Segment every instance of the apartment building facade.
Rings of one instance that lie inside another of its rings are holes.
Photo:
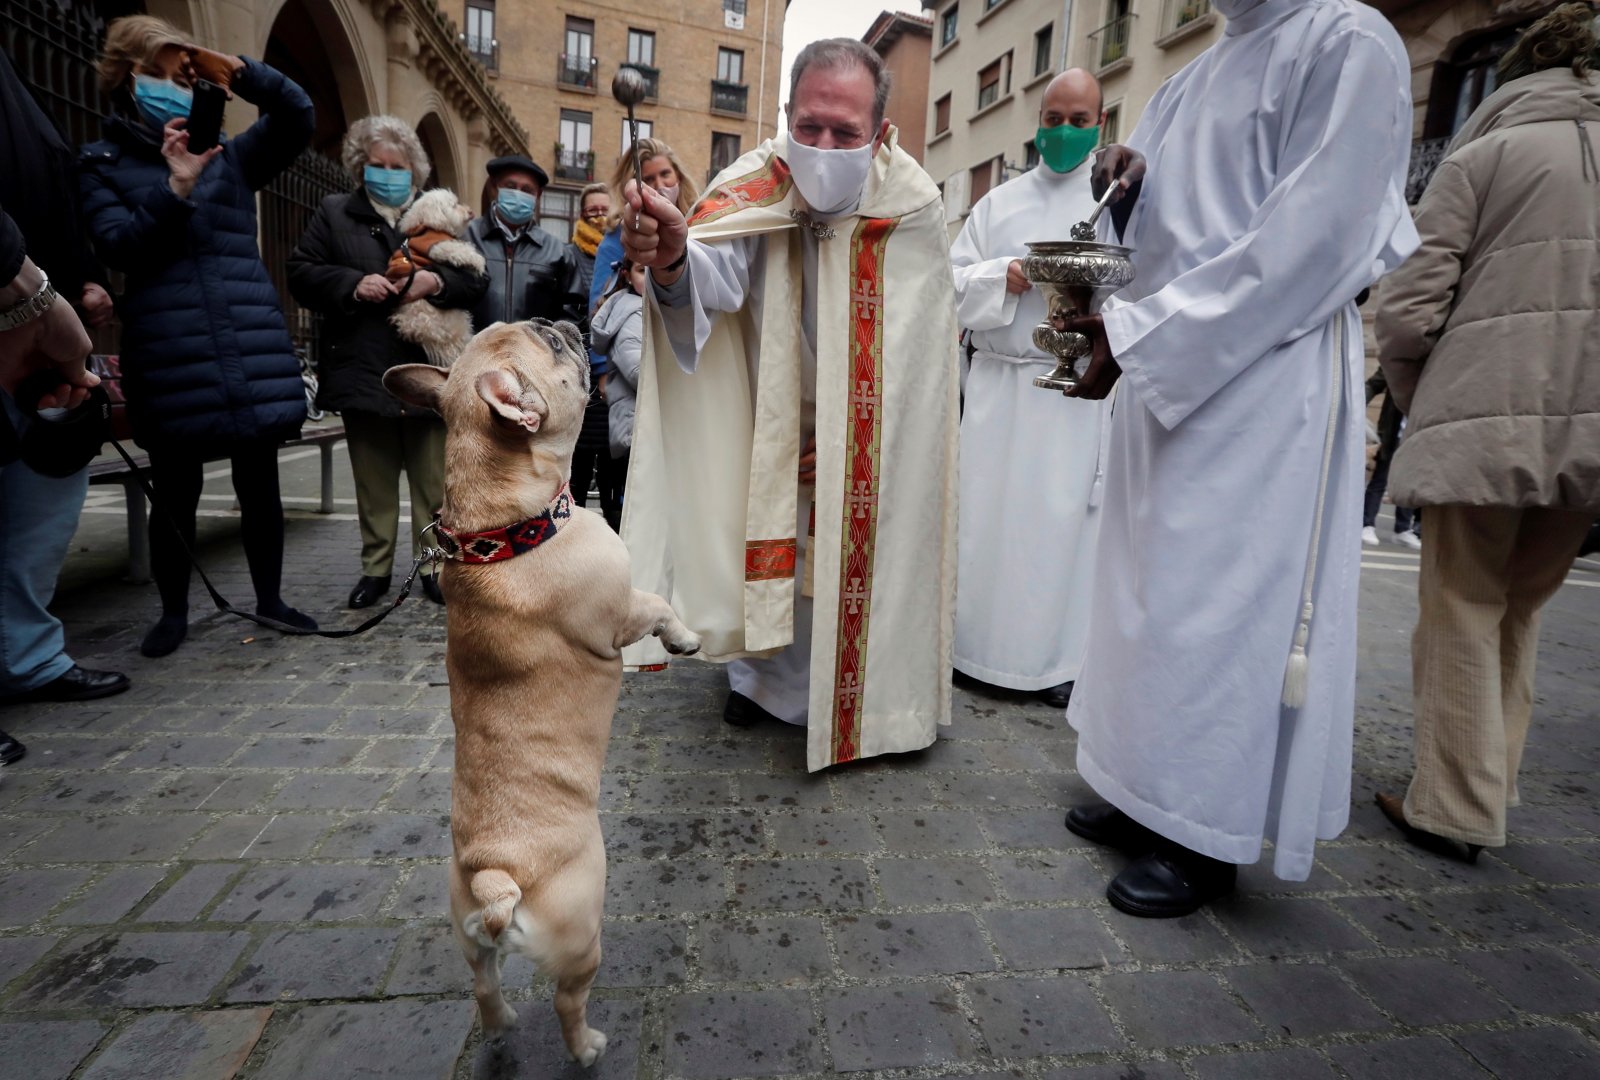
[[[878,52],[891,76],[891,88],[885,111],[887,118],[898,128],[899,146],[920,163],[924,160],[931,53],[932,21],[901,11],[883,11],[863,36],[862,41]]]
[[[526,129],[532,156],[552,177],[541,203],[541,221],[548,230],[565,239],[577,214],[578,193],[590,182],[605,182],[629,142],[625,110],[611,97],[611,82],[619,66],[634,66],[644,75],[650,94],[636,110],[640,134],[666,141],[698,184],[774,132],[785,0],[667,0],[647,7],[619,0],[454,0],[459,9],[462,40],[489,72],[491,81]]]
[[[1104,88],[1107,115],[1102,134],[1104,143],[1127,138],[1157,88],[1222,36],[1224,20],[1208,0],[1080,0],[1075,4],[1066,65],[1082,67],[1095,73]]]
[[[925,167],[944,193],[947,222],[954,237],[971,208],[987,191],[1038,162],[1032,141],[1045,85],[1060,69],[1070,3],[1059,0],[924,0],[924,10],[932,16],[932,34]]]

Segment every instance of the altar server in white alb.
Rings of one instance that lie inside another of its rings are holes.
[[[1065,709],[1086,647],[1108,408],[1106,400],[1069,399],[1033,385],[1034,377],[1050,372],[1055,360],[1032,344],[1033,329],[1047,317],[1043,298],[1021,273],[1028,242],[1069,239],[1070,228],[1093,212],[1089,155],[1098,143],[1104,105],[1100,86],[1089,72],[1077,68],[1055,76],[1043,96],[1035,144],[1042,160],[1034,169],[986,194],[974,207],[951,250],[960,324],[973,343],[961,424],[957,615],[954,666],[959,672],[992,685],[1038,693],[1043,702]]]
[[[1121,910],[1144,917],[1180,915],[1233,888],[1237,864],[1255,863],[1268,839],[1279,878],[1303,881],[1312,869],[1315,841],[1339,835],[1349,814],[1363,467],[1362,338],[1355,296],[1414,250],[1418,240],[1402,198],[1412,123],[1408,54],[1385,17],[1354,0],[1213,0],[1228,21],[1223,38],[1168,82],[1150,102],[1129,144],[1104,152],[1096,180],[1144,181],[1130,215],[1116,214],[1139,277],[1104,313],[1066,324],[1091,336],[1094,351],[1076,395],[1100,397],[1122,376],[1112,427],[1088,652],[1068,715],[1079,734],[1078,769],[1106,803],[1072,809],[1068,827],[1092,840],[1131,848],[1138,858],[1111,883],[1107,897]]]
[[[942,204],[936,186],[897,142],[884,113],[889,78],[877,53],[856,40],[836,39],[808,45],[792,66],[787,133],[748,152],[720,175],[688,220],[652,192],[631,188],[622,217],[625,252],[652,275],[624,527],[636,581],[662,590],[706,643],[702,655],[728,662],[731,688],[724,719],[741,726],[767,718],[806,725],[809,768],[927,747],[950,715],[949,675],[954,622],[957,399],[957,328]],[[624,658],[640,667],[666,657],[638,648]]]

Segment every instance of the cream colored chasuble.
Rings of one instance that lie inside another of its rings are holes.
[[[857,211],[819,225],[817,248],[815,431],[818,443],[817,488],[802,490],[797,481],[806,393],[800,228],[781,137],[750,152],[720,175],[691,218],[691,272],[709,331],[690,372],[674,362],[660,310],[650,302],[622,533],[632,555],[634,586],[668,596],[687,624],[704,638],[704,658],[719,661],[771,655],[794,641],[798,523],[812,523],[804,587],[814,599],[809,688],[808,759],[809,769],[929,745],[950,715],[949,674],[954,614],[957,399],[957,331],[942,209],[937,189],[891,135],[878,153]],[[752,241],[761,274],[718,266],[717,247]],[[628,665],[649,668],[667,659],[653,637],[625,651]],[[700,299],[718,293],[717,311]]]

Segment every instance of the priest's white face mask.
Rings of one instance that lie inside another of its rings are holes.
[[[859,201],[877,146],[875,141],[854,149],[819,149],[800,142],[791,135],[788,151],[788,160],[794,184],[807,206],[822,214],[838,213],[850,209]]]
[[[876,152],[888,130],[888,121],[875,119],[876,85],[872,73],[863,66],[847,64],[833,67],[812,67],[803,71],[787,109],[790,122],[787,159],[797,191],[811,209],[822,214],[842,213],[853,208],[859,201]]]

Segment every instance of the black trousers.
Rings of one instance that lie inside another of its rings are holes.
[[[1372,474],[1365,488],[1363,526],[1374,526],[1386,489],[1391,462],[1400,441],[1400,415],[1391,398],[1386,397],[1382,408],[1378,425],[1380,441],[1374,460]],[[1416,515],[1412,509],[1395,506],[1395,533],[1412,531]]]
[[[599,496],[603,516],[614,531],[620,532],[621,511],[628,466],[628,457],[612,458],[609,446],[586,447],[580,442],[574,452],[571,482],[571,489],[574,499],[580,507],[585,506],[592,479]]]
[[[150,450],[150,473],[159,507],[152,507],[149,523],[152,574],[156,582],[165,615],[187,615],[191,567],[183,546],[194,549],[196,516],[204,480],[205,456],[183,448],[168,447]],[[239,444],[231,454],[232,480],[240,507],[243,543],[258,606],[270,606],[280,602],[284,529],[279,483],[276,440]]]

